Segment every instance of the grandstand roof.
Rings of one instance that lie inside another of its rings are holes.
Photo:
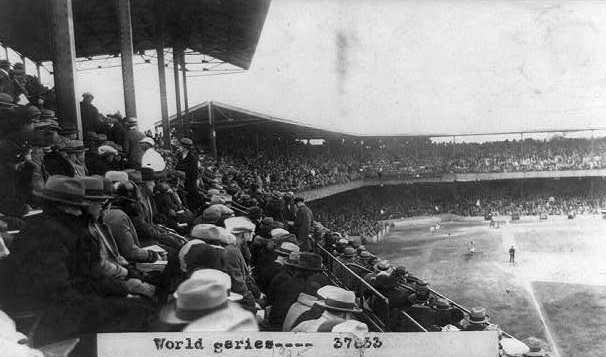
[[[215,130],[218,136],[225,132],[236,133],[240,132],[251,133],[271,133],[280,136],[288,137],[289,136],[302,139],[323,139],[343,137],[346,138],[353,138],[357,135],[310,126],[285,119],[279,118],[226,104],[214,101],[212,101],[213,115],[215,123]],[[192,129],[198,132],[208,132],[209,128],[209,123],[208,110],[209,102],[204,102],[189,109],[192,117]],[[176,119],[176,113],[169,118],[172,126]],[[155,123],[155,127],[161,127],[161,121]]]
[[[166,2],[167,10],[162,12],[166,26],[164,43],[170,48],[179,40],[179,45],[232,64],[243,69],[249,68],[264,24],[271,0],[221,0],[217,1],[201,0],[171,0]],[[46,5],[48,1],[32,0],[4,0],[1,5],[0,18],[0,41],[36,62],[52,61],[52,45],[49,17]],[[120,54],[120,39],[116,5],[116,1],[100,0],[73,0],[73,11],[76,57],[91,57],[99,55]],[[131,14],[134,52],[155,49],[156,21],[155,11],[158,0],[131,0]]]

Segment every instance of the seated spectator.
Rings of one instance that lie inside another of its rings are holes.
[[[353,315],[362,311],[356,306],[354,293],[340,288],[336,288],[329,292],[324,301],[316,302],[316,304],[325,309],[319,319],[312,320],[303,322],[293,328],[291,332],[330,332],[336,326],[348,320],[354,320]]]

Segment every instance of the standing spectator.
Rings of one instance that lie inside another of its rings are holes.
[[[311,226],[313,219],[313,214],[310,208],[306,206],[303,197],[298,197],[294,199],[294,203],[297,208],[295,221],[294,226],[295,234],[297,238],[299,246],[305,251],[312,251],[311,243],[309,240],[309,235]]]
[[[140,146],[139,142],[146,137],[143,133],[138,130],[138,123],[137,118],[131,117],[126,121],[127,131],[124,136],[123,143],[123,150],[127,157],[128,161],[127,167],[136,169],[140,168],[141,160],[143,155],[143,151]]]
[[[83,99],[80,103],[81,118],[82,124],[82,129],[83,133],[87,133],[91,131],[96,132],[105,132],[107,131],[104,123],[99,120],[99,111],[92,103],[94,96],[90,93],[86,91],[83,95]]]
[[[196,212],[200,205],[200,200],[197,183],[198,179],[198,159],[196,154],[193,150],[193,143],[191,139],[187,138],[182,138],[179,143],[179,158],[175,170],[182,171],[185,173],[185,179],[184,188],[188,193],[187,200],[191,211]]]
[[[163,157],[154,149],[155,143],[154,139],[147,136],[140,141],[140,145],[143,152],[141,164],[141,168],[147,167],[153,169],[154,172],[158,172],[162,171],[166,168],[166,164]]]
[[[108,140],[112,141],[116,144],[122,147],[124,143],[124,137],[126,133],[126,130],[123,124],[123,116],[118,112],[110,116],[112,123],[108,133]]]
[[[509,250],[509,255],[510,259],[509,262],[511,263],[515,263],[515,249],[513,245],[512,245]]]

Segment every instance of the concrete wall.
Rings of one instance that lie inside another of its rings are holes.
[[[359,188],[368,186],[393,185],[420,183],[459,182],[482,181],[503,180],[526,179],[551,178],[590,177],[606,177],[606,169],[600,169],[596,170],[580,170],[558,171],[542,171],[520,172],[486,173],[476,173],[454,174],[449,173],[430,177],[390,178],[371,178],[309,190],[297,193],[307,201],[312,201]]]

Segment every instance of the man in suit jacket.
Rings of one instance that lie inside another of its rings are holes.
[[[197,211],[201,203],[200,196],[198,192],[198,183],[197,183],[199,174],[198,169],[198,160],[197,155],[193,149],[193,143],[191,139],[187,138],[181,138],[179,149],[180,156],[175,169],[185,173],[184,189],[188,192],[187,201],[189,205],[189,209],[193,212]]]
[[[140,168],[143,151],[140,145],[140,141],[145,138],[145,134],[138,130],[138,123],[136,118],[132,117],[126,121],[127,131],[124,135],[123,144],[123,148],[124,152],[127,156],[128,160],[128,167],[137,169]]]
[[[294,201],[295,205],[297,206],[296,217],[294,225],[295,233],[299,245],[303,251],[311,251],[312,248],[309,236],[311,226],[313,219],[313,214],[310,208],[306,206],[303,197],[297,197]]]

